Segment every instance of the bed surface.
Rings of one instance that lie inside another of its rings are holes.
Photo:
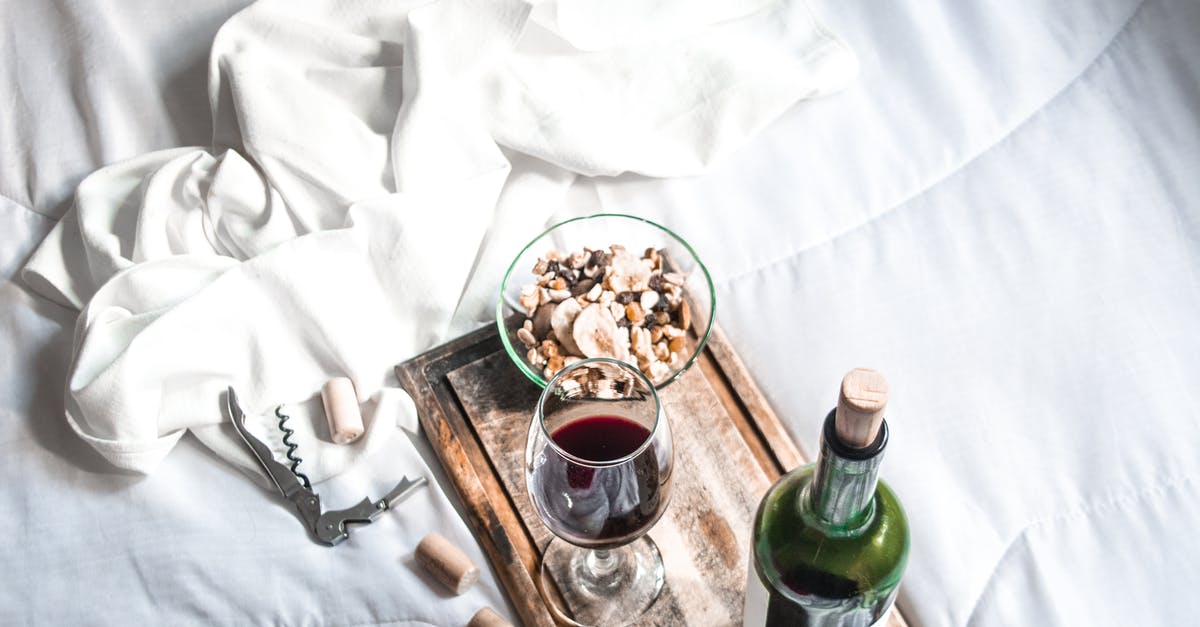
[[[892,441],[882,475],[904,500],[913,528],[913,550],[899,601],[913,626],[1096,625],[1183,625],[1199,611],[1200,545],[1192,539],[1200,514],[1200,430],[1194,382],[1200,374],[1200,38],[1200,4],[1179,0],[962,3],[903,1],[885,3],[815,1],[812,7],[856,49],[860,78],[840,95],[800,103],[703,176],[661,180],[630,175],[577,179],[553,219],[603,210],[641,214],[673,227],[700,252],[717,282],[720,322],[797,442],[811,453],[842,374],[854,366],[877,367],[890,378]],[[411,562],[412,544],[431,529],[452,536],[484,562],[439,481],[335,550],[312,545],[280,502],[187,436],[151,476],[120,474],[63,424],[63,391],[76,312],[36,297],[15,276],[21,264],[67,208],[77,182],[99,167],[152,150],[210,141],[206,55],[215,31],[242,3],[165,4],[140,0],[112,5],[59,1],[4,4],[0,173],[0,522],[11,534],[0,574],[0,624],[334,624],[462,624],[483,604],[510,613],[490,571],[467,596],[451,598],[437,592]],[[441,474],[414,424],[394,434],[398,448],[423,454],[375,457],[320,489],[348,501],[383,492],[398,474],[421,472],[438,481]]]

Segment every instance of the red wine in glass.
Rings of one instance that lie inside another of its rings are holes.
[[[658,452],[653,442],[646,444],[652,434],[645,426],[617,415],[593,415],[575,419],[560,426],[550,435],[554,445],[547,443],[542,452],[546,459],[532,475],[530,485],[534,499],[542,511],[544,523],[559,536],[573,544],[594,549],[604,549],[623,545],[642,534],[657,521],[665,509],[670,477],[661,473]]]
[[[552,377],[540,396],[529,427],[524,456],[526,487],[536,514],[555,536],[541,555],[540,583],[558,590],[559,595],[543,597],[555,616],[570,617],[577,624],[605,627],[634,624],[661,596],[665,579],[662,555],[647,533],[664,513],[670,499],[675,454],[670,423],[652,383],[635,365],[609,358],[594,358],[573,363]]]

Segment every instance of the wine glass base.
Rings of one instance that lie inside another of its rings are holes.
[[[559,539],[552,540],[543,557],[540,586],[544,600],[558,619],[568,624],[589,627],[615,627],[632,624],[645,614],[660,596],[664,584],[665,572],[660,552],[654,542],[646,535],[628,544],[609,550],[606,560],[603,552],[586,550]]]

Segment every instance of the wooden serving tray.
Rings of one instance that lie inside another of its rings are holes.
[[[675,479],[667,512],[648,535],[657,543],[665,562],[666,582],[662,597],[639,624],[712,626],[740,624],[748,566],[750,528],[761,496],[783,472],[806,463],[719,328],[715,327],[697,365],[659,393],[672,426],[676,456]],[[527,496],[523,471],[525,440],[540,389],[521,374],[505,353],[495,326],[489,325],[396,366],[397,377],[416,402],[420,422],[463,502],[466,515],[523,622],[528,626],[553,627],[556,622],[536,587],[542,552],[553,536],[536,515]],[[898,610],[892,610],[887,627],[907,627]]]

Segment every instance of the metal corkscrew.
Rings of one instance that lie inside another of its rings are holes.
[[[278,429],[284,434],[281,439],[287,449],[285,453],[286,458],[291,461],[290,470],[295,476],[303,482],[305,488],[311,489],[311,483],[309,479],[305,474],[298,471],[298,466],[302,463],[303,459],[294,453],[299,446],[291,441],[291,437],[294,435],[295,431],[285,426],[285,423],[291,418],[287,415],[282,413],[282,405],[275,408],[275,414],[278,419]]]
[[[282,496],[293,504],[313,539],[328,546],[335,546],[350,536],[345,526],[349,523],[370,523],[427,482],[421,475],[414,479],[404,477],[382,498],[373,502],[367,497],[350,508],[325,512],[321,512],[320,497],[312,489],[308,477],[296,470],[303,459],[295,454],[297,446],[290,440],[295,431],[285,426],[289,416],[282,413],[282,405],[274,413],[279,419],[278,427],[283,434],[282,440],[287,448],[286,458],[291,462],[291,468],[275,460],[268,446],[247,431],[245,415],[231,386],[227,392],[226,405],[235,430],[254,455]]]

